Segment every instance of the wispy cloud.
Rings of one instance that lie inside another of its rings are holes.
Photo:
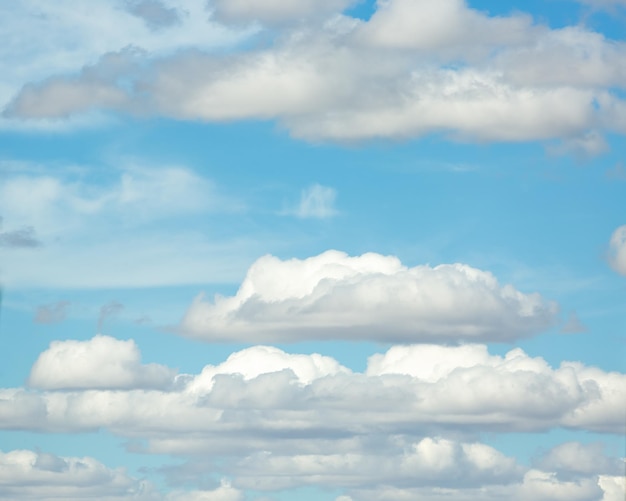
[[[337,211],[335,207],[335,203],[337,198],[337,193],[335,189],[318,184],[314,184],[302,191],[299,204],[294,211],[295,216],[302,218],[312,218],[323,219],[332,217],[336,215]]]
[[[63,322],[66,319],[67,313],[71,303],[68,301],[60,301],[55,303],[37,306],[34,317],[34,322],[40,324],[55,324]]]

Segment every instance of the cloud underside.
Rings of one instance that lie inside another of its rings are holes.
[[[231,297],[216,297],[212,303],[199,296],[188,310],[180,326],[181,333],[209,341],[285,342],[309,339],[343,339],[388,341],[395,342],[508,341],[533,335],[551,326],[557,311],[556,305],[535,294],[523,294],[509,285],[502,285],[489,273],[462,264],[406,267],[395,257],[369,253],[354,258],[336,250],[302,260],[294,259],[283,261],[272,256],[262,257],[251,266],[237,293]]]
[[[369,21],[327,14],[325,23],[309,12],[312,2],[289,2],[292,9],[278,8],[278,4],[231,0],[213,4],[217,20],[242,22],[254,19],[279,26],[292,17],[305,19],[294,26],[278,28],[280,34],[269,48],[234,51],[225,56],[181,48],[174,56],[159,56],[137,49],[105,54],[97,63],[72,76],[58,75],[24,86],[7,107],[4,115],[17,119],[60,119],[94,110],[105,109],[142,115],[153,114],[191,120],[222,121],[246,119],[277,120],[295,136],[311,140],[354,141],[375,138],[406,138],[441,132],[463,140],[502,141],[565,140],[555,151],[598,155],[607,148],[601,135],[608,131],[626,133],[625,104],[618,96],[626,77],[626,45],[578,27],[551,29],[533,23],[529,16],[518,14],[497,18],[471,9],[461,0],[446,0],[439,2],[396,0],[380,3]],[[328,0],[323,5],[338,12],[350,2]]]
[[[31,371],[31,389],[0,389],[0,429],[48,432],[84,432],[101,429],[128,440],[129,451],[147,454],[166,454],[184,460],[161,469],[170,483],[212,484],[216,475],[233,480],[206,492],[160,494],[146,482],[130,478],[123,470],[110,469],[90,458],[62,458],[41,452],[15,451],[0,454],[0,497],[26,499],[81,499],[92,495],[102,499],[223,499],[239,500],[245,490],[275,491],[306,486],[342,489],[354,499],[445,499],[444,494],[458,499],[595,500],[620,492],[621,461],[606,455],[601,444],[564,443],[544,452],[527,466],[476,439],[483,432],[545,431],[557,427],[620,434],[623,430],[626,376],[564,361],[558,369],[515,348],[504,356],[491,355],[483,345],[445,347],[434,345],[396,346],[369,359],[364,373],[354,373],[329,356],[290,354],[273,347],[255,346],[233,354],[219,365],[207,365],[199,375],[183,374],[152,364],[143,365],[135,343],[99,336],[87,341],[54,342],[40,357]],[[90,365],[99,378],[90,378],[85,366]],[[64,380],[83,381],[69,387]]]

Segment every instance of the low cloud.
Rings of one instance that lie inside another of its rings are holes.
[[[34,318],[34,322],[40,324],[57,324],[62,322],[66,319],[67,313],[71,303],[68,301],[59,301],[59,302],[38,306],[35,312]]]
[[[582,333],[588,331],[587,327],[581,322],[576,312],[572,311],[568,316],[567,320],[565,322],[561,327],[560,332],[573,334],[576,333]]]
[[[523,294],[509,285],[500,285],[492,274],[461,264],[406,267],[395,257],[370,253],[355,257],[336,251],[328,251],[322,254],[302,260],[294,259],[284,261],[272,256],[262,257],[251,266],[237,293],[230,297],[217,296],[213,302],[206,300],[202,295],[196,298],[184,317],[180,327],[183,334],[207,341],[232,342],[294,342],[309,339],[330,339],[373,340],[385,342],[422,342],[495,341],[506,342],[533,335],[551,326],[558,308],[537,294]]]
[[[138,348],[132,340],[122,341],[106,336],[99,335],[88,341],[54,341],[47,350],[41,353],[31,370],[29,381],[30,387],[50,390],[73,389],[84,389],[157,388],[166,388],[173,383],[175,371],[158,364],[141,365],[141,356]]]

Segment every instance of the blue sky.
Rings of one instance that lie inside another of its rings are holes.
[[[546,1],[378,0],[96,0],[92,2],[26,0],[1,7],[0,138],[0,499],[55,499],[266,501],[275,500],[390,501],[410,499],[618,501],[624,498],[626,351],[626,196],[626,5],[622,0]]]

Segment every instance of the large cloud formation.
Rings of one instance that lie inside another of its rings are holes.
[[[194,477],[196,485],[213,483],[216,474],[233,480],[211,491],[162,495],[120,471],[108,469],[93,460],[65,458],[17,450],[0,457],[8,473],[0,478],[0,493],[9,499],[20,485],[33,485],[33,499],[48,487],[66,499],[79,498],[88,486],[103,499],[211,499],[240,500],[245,489],[272,491],[308,486],[342,489],[354,499],[443,499],[443,490],[456,499],[479,500],[501,499],[613,501],[624,490],[619,477],[623,463],[605,454],[600,444],[563,443],[543,453],[530,467],[478,440],[482,433],[544,431],[560,427],[621,435],[626,414],[626,376],[567,361],[555,369],[540,358],[533,358],[517,348],[502,356],[490,354],[484,344],[449,347],[433,345],[396,346],[369,359],[364,373],[354,373],[329,356],[290,354],[274,347],[256,346],[235,353],[220,364],[206,366],[200,374],[179,375],[174,385],[157,390],[162,378],[156,371],[113,388],[87,373],[80,355],[101,342],[118,349],[102,350],[95,372],[110,381],[106,368],[122,366],[136,350],[135,344],[100,336],[86,342],[61,343],[65,372],[82,381],[71,386],[55,381],[57,366],[36,363],[33,369],[41,380],[49,378],[54,382],[44,389],[0,389],[0,429],[55,432],[85,432],[101,429],[128,440],[129,450],[149,454],[167,454],[183,460],[162,470],[175,485]],[[21,476],[10,474],[17,467]]]
[[[538,294],[523,294],[509,285],[502,285],[489,273],[461,264],[406,267],[395,257],[369,253],[354,258],[337,251],[329,251],[303,260],[293,259],[284,261],[272,256],[262,257],[251,266],[236,295],[232,297],[216,297],[213,303],[199,296],[188,310],[181,324],[184,333],[208,341],[249,341],[253,342],[298,341],[305,339],[358,339],[399,342],[433,341],[440,342],[467,340],[509,341],[534,334],[552,325],[556,311],[555,305],[542,299]]]
[[[152,38],[134,41],[133,46],[144,50],[112,50],[95,63],[92,56],[79,73],[52,72],[47,78],[26,81],[5,109],[6,119],[61,119],[98,109],[163,115],[182,119],[216,121],[243,119],[279,120],[294,136],[312,140],[351,141],[378,138],[404,138],[439,132],[466,139],[484,141],[523,141],[563,139],[563,152],[574,143],[590,154],[601,153],[605,132],[626,133],[625,104],[618,94],[625,80],[626,45],[579,26],[554,29],[534,23],[532,17],[518,13],[496,17],[472,8],[463,0],[392,0],[378,2],[371,19],[361,20],[342,13],[352,2],[345,0],[266,2],[251,0],[212,1],[213,22],[205,31],[221,32],[225,41],[254,35],[265,26],[273,30],[271,44],[248,44],[220,54],[207,50],[191,50],[189,44],[172,37],[172,55],[162,48],[152,49]],[[242,23],[257,27],[227,38],[227,30]]]

